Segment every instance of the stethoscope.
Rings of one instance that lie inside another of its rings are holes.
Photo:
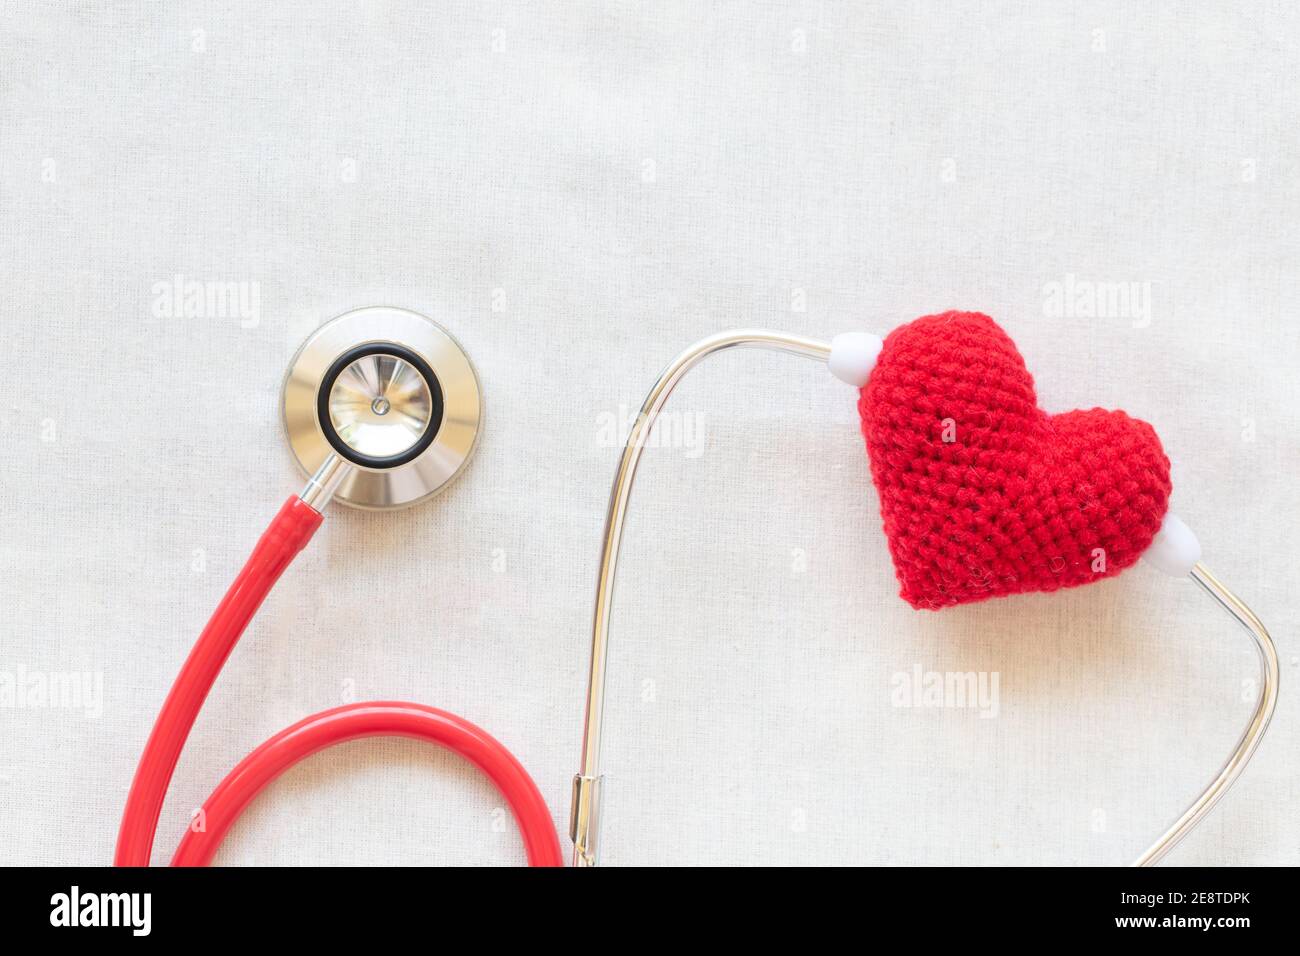
[[[460,345],[435,322],[408,310],[385,307],[356,310],[327,322],[311,335],[294,357],[283,387],[283,417],[289,444],[308,481],[279,511],[186,659],[157,719],[131,785],[117,844],[116,865],[148,865],[165,793],[190,729],[226,658],[277,579],[322,523],[324,509],[333,500],[362,509],[402,508],[434,496],[463,471],[473,453],[483,419],[478,375]],[[419,704],[381,701],[344,705],[306,718],[257,747],[229,773],[195,815],[172,859],[173,865],[207,865],[231,826],[262,789],[298,762],[326,747],[365,736],[404,736],[444,746],[477,765],[505,796],[520,828],[530,865],[562,866],[559,837],[541,793],[517,759],[489,733],[452,714]],[[858,389],[868,383],[883,341],[867,333],[847,333],[828,343],[778,332],[739,330],[708,337],[677,356],[651,388],[626,440],[610,494],[597,579],[580,770],[574,777],[570,821],[574,866],[596,866],[600,823],[601,750],[610,619],[617,563],[633,481],[649,435],[672,390],[691,368],[713,353],[740,347],[774,350],[824,362],[836,377]],[[1247,606],[1203,566],[1197,538],[1177,517],[1168,514],[1142,557],[1169,574],[1193,579],[1251,635],[1262,667],[1259,693],[1247,727],[1225,764],[1187,809],[1133,864],[1141,867],[1156,864],[1206,816],[1239,777],[1264,736],[1276,705],[1279,677],[1276,650],[1265,628]]]

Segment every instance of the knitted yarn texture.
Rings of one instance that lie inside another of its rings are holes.
[[[919,609],[936,609],[1010,594],[1077,586],[1116,574],[1136,561],[1160,529],[1171,489],[1169,461],[1152,426],[1123,412],[1096,408],[1049,415],[1038,407],[1033,381],[1014,343],[994,321],[984,314],[953,311],[920,318],[889,333],[872,374],[860,393],[858,405],[873,478],[880,497],[884,528],[904,600]]]

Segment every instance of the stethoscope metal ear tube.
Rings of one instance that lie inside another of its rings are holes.
[[[600,797],[600,755],[605,692],[609,621],[615,576],[626,513],[638,463],[647,438],[662,407],[682,377],[701,360],[717,352],[739,347],[764,348],[824,361],[830,360],[831,348],[827,343],[794,335],[758,330],[737,330],[718,334],[700,341],[677,356],[657,380],[644,401],[623,450],[610,497],[604,529],[593,616],[592,639],[580,770],[574,779],[569,833],[574,844],[573,862],[575,866],[595,866],[598,856]]]
[[[1261,685],[1250,721],[1237,745],[1215,778],[1182,815],[1156,842],[1135,861],[1134,866],[1152,866],[1164,858],[1213,808],[1240,776],[1262,740],[1275,710],[1280,680],[1278,656],[1275,645],[1263,624],[1244,602],[1232,592],[1198,561],[1191,570],[1190,577],[1238,622],[1250,635],[1259,659]]]
[[[642,451],[656,419],[675,386],[690,369],[707,356],[732,347],[754,347],[781,351],[828,362],[834,374],[855,385],[863,385],[879,347],[879,340],[861,333],[848,333],[830,344],[783,333],[758,330],[735,330],[705,338],[678,355],[651,388],[634,423],[621,456],[610,496],[603,536],[593,614],[592,639],[580,769],[573,781],[570,833],[573,845],[573,866],[594,866],[598,863],[602,774],[600,760],[609,638],[608,632],[618,557],[630,495]],[[1246,605],[1200,563],[1198,545],[1193,559],[1178,566],[1183,541],[1174,539],[1160,562],[1161,569],[1186,573],[1236,619],[1251,636],[1260,661],[1261,685],[1251,721],[1222,769],[1176,822],[1132,865],[1153,866],[1179,843],[1210,811],[1238,779],[1263,738],[1276,706],[1279,678],[1276,649],[1266,629]],[[1191,535],[1176,519],[1175,528]]]

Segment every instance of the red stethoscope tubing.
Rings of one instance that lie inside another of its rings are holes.
[[[245,757],[216,788],[204,805],[204,829],[188,828],[171,863],[177,866],[208,866],[229,828],[260,791],[290,767],[320,750],[352,739],[379,736],[403,736],[438,744],[460,754],[484,771],[507,799],[520,823],[528,859],[531,865],[560,865],[559,841],[547,807],[524,768],[500,743],[476,726],[452,714],[415,703],[378,701],[347,705],[315,714],[276,734]]]
[[[418,704],[382,701],[348,705],[315,714],[276,734],[245,757],[217,787],[202,808],[202,827],[189,827],[172,861],[173,866],[208,865],[230,826],[261,790],[293,765],[320,750],[349,740],[377,736],[403,736],[439,744],[471,761],[487,774],[509,803],[522,833],[530,866],[562,866],[558,832],[540,792],[521,764],[497,741],[475,725],[452,714]],[[282,507],[207,624],[178,675],[151,732],[130,789],[118,837],[115,866],[148,866],[165,795],[179,757],[196,717],[231,651],[276,581],[321,524],[322,516],[294,495]]]

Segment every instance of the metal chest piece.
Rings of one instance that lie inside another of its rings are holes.
[[[392,307],[371,307],[349,312],[324,324],[309,337],[294,357],[284,383],[282,407],[287,439],[301,469],[310,476],[334,453],[353,465],[334,493],[336,500],[353,507],[372,509],[402,507],[430,498],[457,476],[473,454],[481,422],[481,392],[473,366],[457,342],[434,321],[411,311]]]

